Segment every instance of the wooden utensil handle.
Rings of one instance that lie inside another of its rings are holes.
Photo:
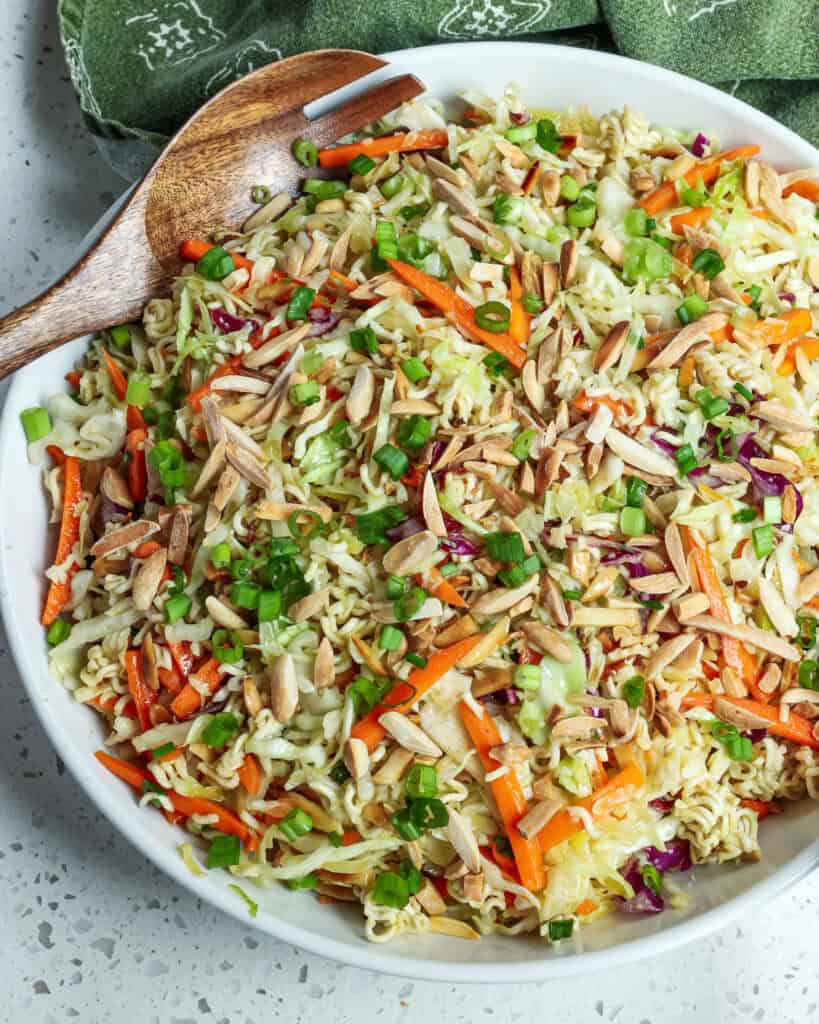
[[[147,243],[144,231],[144,203],[138,195],[130,206],[114,221],[90,250],[50,289],[0,320],[0,380],[24,364],[69,340],[140,316],[146,295],[160,294],[170,281],[170,273],[157,262]]]

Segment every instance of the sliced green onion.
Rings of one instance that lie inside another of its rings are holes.
[[[645,694],[645,681],[643,677],[639,675],[635,675],[626,681],[623,685],[622,692],[625,700],[629,707],[634,708],[638,707],[642,704]]]
[[[564,199],[571,203],[575,202],[579,198],[581,187],[579,183],[574,177],[569,174],[563,174],[560,179],[560,196]]]
[[[436,798],[419,798],[412,801],[410,805],[410,813],[412,821],[421,829],[429,829],[440,828],[447,824],[450,819],[446,805],[440,800]]]
[[[46,637],[47,643],[51,646],[55,646],[67,639],[71,631],[71,625],[68,621],[58,618],[52,623],[47,632]]]
[[[562,138],[553,121],[549,119],[540,119],[536,125],[536,139],[538,144],[545,150],[549,152],[556,153],[562,144]]]
[[[732,515],[732,521],[738,523],[746,523],[754,521],[757,517],[757,510],[747,507],[741,509]]]
[[[493,205],[493,220],[495,224],[501,224],[514,225],[518,224],[523,214],[524,208],[524,200],[518,196],[512,196],[505,193],[499,193],[495,198]]]
[[[164,607],[166,618],[168,623],[173,623],[185,617],[191,609],[191,598],[185,594],[177,594],[166,601]]]
[[[429,765],[416,763],[412,765],[406,777],[404,786],[406,795],[412,799],[436,797],[438,792],[438,781],[436,767]]]
[[[681,324],[686,325],[696,320],[707,312],[708,308],[707,302],[698,295],[694,294],[688,296],[676,310],[677,316]]]
[[[498,573],[498,578],[506,587],[513,588],[521,585],[527,580],[536,572],[540,570],[541,564],[537,555],[531,555],[523,561],[504,570]]]
[[[730,403],[724,398],[720,396],[712,396],[708,389],[701,389],[696,392],[695,397],[705,420],[709,421],[726,412],[730,407]]]
[[[129,327],[125,325],[118,325],[111,328],[109,332],[112,342],[118,349],[123,350],[131,343],[131,333]]]
[[[496,352],[490,352],[483,358],[482,362],[487,368],[490,378],[494,379],[509,371],[511,363],[501,354]]]
[[[221,747],[227,745],[239,732],[241,725],[239,718],[229,712],[219,712],[212,717],[202,733],[202,739],[208,747]]]
[[[364,176],[376,166],[376,162],[364,154],[358,154],[347,165],[351,173]]]
[[[208,869],[223,868],[238,865],[240,861],[240,841],[237,835],[218,834],[213,839],[210,845],[207,858],[207,865]]]
[[[231,578],[235,580],[249,578],[253,570],[253,564],[249,559],[241,558],[230,562],[230,570]]]
[[[378,645],[379,649],[387,651],[396,651],[400,648],[404,635],[400,630],[391,625],[385,625],[382,629],[378,641]]]
[[[582,597],[582,593],[579,589],[573,588],[567,588],[562,591],[563,596],[566,600],[575,601],[580,601]]]
[[[31,407],[20,412],[20,420],[28,442],[36,442],[49,434],[52,429],[52,425],[49,413],[44,407]]]
[[[216,661],[222,664],[234,664],[240,661],[244,655],[244,646],[241,640],[235,632],[224,629],[217,629],[211,636],[212,655]]]
[[[423,447],[430,435],[432,427],[430,420],[423,416],[416,414],[401,421],[396,431],[396,440],[404,447],[415,450]]]
[[[776,524],[782,522],[782,499],[778,496],[765,496],[763,499],[763,522],[767,524]]]
[[[293,385],[290,389],[289,394],[290,401],[295,405],[309,406],[320,401],[320,386],[314,381],[308,381]]]
[[[153,760],[157,760],[172,752],[176,749],[174,743],[168,742],[156,748],[151,751],[151,757]]]
[[[295,511],[288,517],[287,524],[292,537],[298,541],[308,541],[319,535],[323,527],[323,521],[317,512],[310,510]]]
[[[280,591],[262,591],[259,597],[258,608],[258,619],[260,623],[274,621],[281,615],[282,607],[282,595]]]
[[[233,584],[230,590],[230,598],[233,603],[239,607],[248,610],[255,610],[258,606],[261,592],[261,588],[259,585],[245,581],[240,581]]]
[[[733,384],[733,388],[738,394],[749,402],[754,402],[754,395],[744,384],[737,382]]]
[[[648,486],[645,480],[632,476],[628,476],[626,483],[626,505],[632,508],[641,509],[643,506]]]
[[[380,185],[380,190],[383,196],[387,199],[393,198],[404,186],[406,178],[400,173],[392,176],[384,180]]]
[[[430,376],[430,372],[420,358],[412,357],[402,362],[401,367],[402,371],[411,383],[417,383],[424,380]]]
[[[299,285],[294,291],[288,303],[285,316],[287,320],[301,320],[305,319],[315,297],[315,290],[304,286]]]
[[[797,641],[804,650],[809,650],[816,645],[817,637],[817,618],[813,615],[797,615],[796,620],[799,630]]]
[[[624,220],[624,226],[627,233],[631,236],[644,236],[648,234],[648,217],[645,211],[639,207],[635,207],[627,211]]]
[[[523,142],[534,140],[538,131],[537,123],[530,121],[522,125],[513,125],[508,128],[505,133],[505,138],[510,142],[517,144]]]
[[[318,877],[312,873],[307,874],[307,875],[291,879],[287,882],[289,888],[293,891],[313,890],[318,884]]]
[[[686,476],[697,467],[697,460],[693,449],[691,445],[687,443],[677,449],[675,455],[678,471],[681,476]]]
[[[819,690],[819,662],[813,659],[806,659],[801,662],[798,672],[798,683],[800,687],[815,690]]]
[[[255,185],[251,190],[251,201],[259,205],[266,205],[272,197],[272,192],[267,186],[261,185]]]
[[[339,848],[343,846],[343,837],[341,833],[336,831],[328,833],[327,838],[333,848]]]
[[[404,521],[407,517],[403,511],[395,506],[388,506],[373,512],[355,516],[355,529],[358,540],[365,544],[375,544],[384,543],[386,539],[385,534],[386,530]]]
[[[419,587],[414,587],[405,594],[394,602],[393,608],[396,619],[400,622],[409,621],[420,609],[424,603],[427,596],[426,591]]]
[[[548,936],[550,942],[557,942],[572,936],[574,925],[574,921],[570,918],[564,919],[554,919],[548,922]]]
[[[222,280],[236,269],[232,255],[219,246],[212,246],[197,262],[195,266],[196,273],[208,280]]]
[[[409,807],[405,807],[395,812],[391,817],[391,822],[394,828],[401,838],[409,842],[417,840],[421,835],[421,830],[412,820]]]
[[[759,315],[760,310],[760,301],[762,290],[761,286],[757,285],[753,285],[748,290],[748,294],[751,300],[749,307],[751,309]]]
[[[402,577],[394,575],[390,575],[387,579],[386,588],[387,598],[394,600],[404,595],[407,589],[408,584],[406,579]]]
[[[150,377],[146,374],[135,370],[128,378],[126,394],[126,402],[131,405],[138,406],[142,406],[150,399],[151,393],[151,386]]]
[[[769,524],[757,527],[752,530],[752,541],[755,553],[758,558],[764,558],[774,550],[774,540],[773,527]]]
[[[316,200],[321,201],[332,199],[342,198],[347,190],[347,183],[338,180],[320,179],[309,178],[304,180],[302,187],[303,191],[309,195],[315,196]]]
[[[406,454],[391,444],[387,443],[381,447],[378,451],[373,454],[373,460],[395,480],[400,480],[402,476],[406,473],[409,467],[409,460]]]
[[[595,202],[587,199],[581,199],[574,204],[568,207],[566,213],[567,223],[571,226],[582,228],[589,227],[594,224],[597,214],[597,206]]]
[[[639,537],[644,535],[646,531],[646,519],[645,514],[642,508],[626,507],[620,511],[620,530],[624,535],[634,537]]]
[[[718,721],[712,723],[711,728],[713,737],[724,746],[730,757],[734,760],[746,761],[751,760],[753,754],[752,743],[749,738],[741,735],[733,724]]]
[[[308,376],[312,376],[313,374],[317,373],[324,363],[324,357],[319,350],[315,349],[306,354],[301,361],[300,366],[301,372]]]
[[[367,327],[355,329],[350,332],[349,339],[351,348],[355,351],[362,352],[366,352],[370,354],[377,354],[379,350],[377,337],[372,327]]]
[[[405,661],[417,668],[425,668],[427,664],[427,659],[424,657],[414,652],[409,652],[404,657]]]
[[[400,214],[403,220],[410,221],[422,216],[427,213],[431,205],[427,203],[422,203],[422,204],[403,206],[400,211]]]
[[[399,257],[406,262],[409,262],[415,265],[420,265],[424,259],[434,251],[434,246],[426,239],[414,233],[410,232],[401,236],[398,240],[398,249]]]
[[[407,881],[398,874],[391,872],[383,872],[377,876],[375,886],[373,890],[372,897],[375,903],[395,909],[401,909],[406,906],[409,901],[409,889]]]
[[[314,823],[312,817],[299,806],[290,811],[279,823],[279,829],[288,841],[292,842],[301,837],[309,833],[313,828]]]
[[[522,297],[521,304],[525,311],[531,315],[536,315],[542,312],[544,308],[544,302],[536,295],[530,293]]]
[[[691,266],[694,271],[701,274],[708,280],[712,280],[718,274],[725,269],[725,263],[721,256],[714,249],[708,248],[704,248],[697,253],[694,257]]]
[[[342,761],[338,761],[330,770],[328,773],[330,777],[336,784],[341,785],[350,778],[350,773]]]
[[[291,147],[292,154],[299,163],[306,167],[313,167],[317,165],[318,161],[318,150],[314,143],[302,138],[295,138]]]
[[[646,886],[657,895],[660,895],[662,884],[662,877],[658,869],[651,864],[646,864],[642,865],[641,872],[642,879]]]
[[[497,301],[491,301],[478,306],[475,310],[475,321],[479,327],[492,333],[504,333],[508,330],[510,321],[510,309],[502,303]]]
[[[511,531],[501,531],[487,534],[484,539],[487,552],[490,558],[505,562],[522,562],[525,556],[523,541],[520,533]]]
[[[716,453],[719,461],[727,462],[734,461],[738,454],[738,444],[734,432],[729,427],[720,431],[716,438]]]
[[[502,229],[498,226],[490,225],[484,236],[483,243],[483,250],[491,258],[498,261],[502,261],[509,253],[511,249],[511,243],[508,237]]]
[[[527,664],[523,664],[516,667],[513,680],[516,687],[525,691],[533,691],[539,689],[541,681],[541,668],[537,665]]]
[[[516,457],[519,461],[523,462],[528,458],[530,450],[536,434],[535,429],[527,429],[520,433],[514,440],[510,448],[510,453]]]
[[[365,676],[358,676],[347,688],[346,693],[350,696],[355,712],[360,715],[369,712],[379,701],[382,695],[382,688],[373,680]]]

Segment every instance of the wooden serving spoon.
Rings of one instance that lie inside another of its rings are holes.
[[[39,356],[75,337],[138,318],[148,300],[164,294],[180,268],[179,244],[187,238],[206,238],[218,228],[242,223],[252,211],[251,189],[258,184],[296,193],[303,177],[323,175],[320,168],[305,169],[292,158],[291,143],[300,136],[323,148],[425,91],[421,81],[406,73],[383,82],[312,122],[305,117],[304,106],[385,66],[386,62],[370,54],[349,50],[322,50],[294,56],[253,72],[226,87],[196,112],[172,139],[107,229],[85,256],[50,289],[0,321],[0,379]]]

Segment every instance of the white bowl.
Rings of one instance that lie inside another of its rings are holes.
[[[789,808],[784,816],[761,826],[762,859],[757,863],[696,870],[694,882],[687,882],[689,908],[641,919],[615,916],[583,930],[584,953],[577,953],[570,942],[552,950],[536,939],[489,937],[476,944],[440,936],[408,936],[380,946],[365,941],[360,914],[355,908],[320,904],[309,894],[294,894],[280,885],[266,891],[247,886],[259,903],[258,917],[251,919],[241,899],[227,887],[232,878],[223,871],[195,879],[183,865],[176,849],[185,836],[152,809],[138,809],[131,792],[97,763],[93,755],[104,735],[96,713],[75,703],[49,675],[40,612],[44,588],[43,571],[53,554],[40,472],[28,464],[18,414],[63,387],[63,377],[84,349],[84,339],[52,352],[14,375],[0,425],[0,604],[15,660],[34,707],[59,754],[81,786],[125,836],[166,873],[204,899],[272,936],[345,963],[410,977],[453,982],[520,982],[590,972],[658,954],[709,933],[800,879],[819,861],[819,805],[806,801]],[[766,158],[784,168],[817,164],[819,152],[768,117],[716,89],[653,66],[589,50],[521,43],[474,43],[407,50],[387,55],[395,64],[417,73],[433,95],[450,99],[467,87],[498,95],[509,81],[520,82],[527,102],[552,109],[587,103],[598,114],[627,104],[646,113],[652,121],[682,129],[715,132],[724,147],[752,141],[761,145]]]

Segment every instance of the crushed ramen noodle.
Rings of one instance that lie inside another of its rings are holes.
[[[118,326],[94,338],[63,393],[22,414],[31,461],[41,464],[59,532],[43,614],[54,677],[107,722],[100,763],[132,787],[139,802],[190,834],[179,850],[191,871],[226,870],[254,914],[253,884],[312,891],[325,901],[358,902],[373,942],[416,931],[475,939],[492,932],[561,942],[610,913],[673,913],[685,897],[668,875],[700,863],[759,858],[758,823],[790,800],[818,796],[819,416],[819,180],[815,171],[777,172],[752,145],[722,151],[716,139],[653,127],[639,113],[530,112],[512,87],[499,100],[469,92],[463,122],[448,123],[434,100],[408,103],[355,139],[319,153],[307,140],[294,140],[293,154],[307,169],[299,198],[254,188],[259,206],[241,229],[179,242],[183,267],[170,295],[150,301],[140,322]]]

